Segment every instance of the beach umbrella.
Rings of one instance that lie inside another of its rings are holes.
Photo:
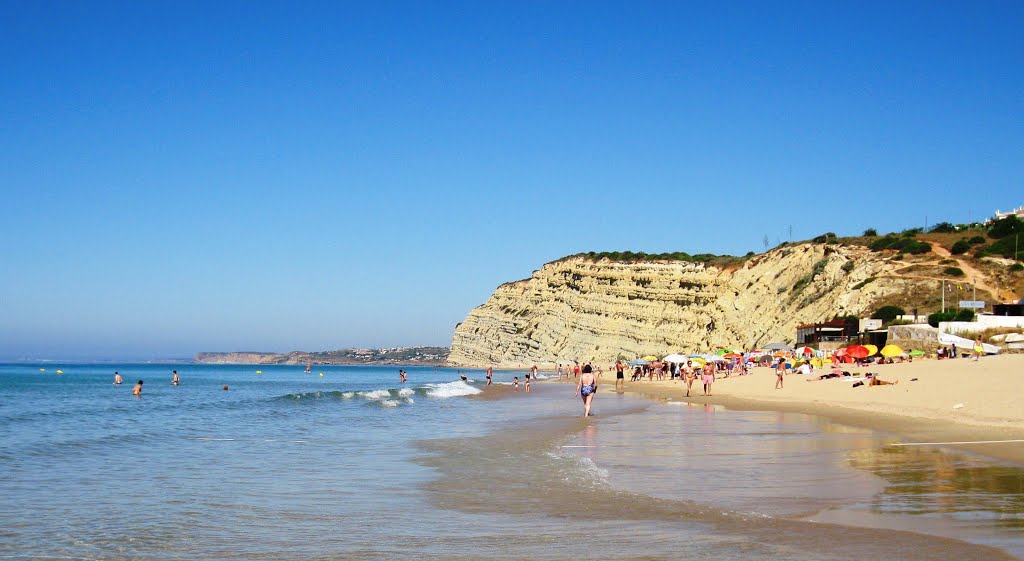
[[[688,359],[687,355],[675,353],[665,356],[663,359],[664,361],[674,363],[685,363]]]
[[[924,356],[926,353],[924,351],[918,350],[913,350],[909,352],[909,356],[917,357],[918,356]]]
[[[764,346],[765,350],[780,350],[787,351],[791,349],[790,345],[783,343],[771,343]]]
[[[733,352],[724,355],[723,354],[724,358],[729,358],[734,359],[741,358],[741,355],[737,353]]]
[[[903,350],[899,346],[890,344],[891,345],[887,345],[881,349],[880,354],[884,357],[888,358],[898,356],[903,354]]]
[[[715,355],[706,355],[703,357],[706,361],[713,362],[727,362],[729,361],[721,356]]]
[[[868,349],[869,353],[867,356],[873,356],[878,353],[878,348],[877,346],[868,344],[863,346],[867,349]]]
[[[719,356],[723,356],[727,354],[731,354],[735,352],[734,351],[730,349],[726,349],[722,348],[724,349],[718,349],[715,354]]]
[[[628,364],[631,366],[645,365],[649,365],[651,363],[645,360],[633,360],[635,361],[630,361]]]
[[[699,357],[694,357],[696,358],[689,358],[686,360],[691,361],[692,361],[694,365],[701,366],[702,366],[707,363],[706,362],[703,358]]]
[[[845,348],[847,357],[848,356],[859,359],[869,356],[870,351],[866,347],[859,345],[852,345]]]
[[[787,356],[787,353],[780,351],[776,352],[772,355],[776,358],[781,358]]]
[[[659,357],[652,355],[648,355],[643,357],[642,356],[642,360],[649,361],[657,361]]]
[[[815,354],[815,350],[807,346],[797,349],[797,354],[802,355],[811,355]]]

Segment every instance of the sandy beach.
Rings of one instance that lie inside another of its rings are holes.
[[[701,382],[695,381],[688,399],[682,381],[626,382],[624,391],[636,393],[660,400],[719,404],[732,409],[793,411],[822,416],[844,424],[869,428],[898,435],[902,443],[934,443],[1024,464],[1024,442],[1005,442],[1024,439],[1024,355],[987,356],[977,363],[967,359],[943,360],[922,360],[908,363],[845,369],[856,375],[876,371],[880,380],[898,382],[894,385],[854,387],[849,378],[809,381],[817,376],[786,374],[783,389],[774,389],[776,378],[773,368],[755,367],[750,375],[716,379],[712,390],[713,396],[704,397]],[[606,370],[600,381],[600,392],[614,391],[614,373]],[[829,371],[818,369],[817,374]]]

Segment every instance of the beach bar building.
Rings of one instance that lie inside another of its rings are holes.
[[[797,345],[817,345],[819,349],[844,347],[846,342],[859,336],[859,320],[851,318],[852,319],[840,319],[824,322],[801,325],[797,326]]]

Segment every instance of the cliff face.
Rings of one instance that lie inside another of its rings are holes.
[[[581,360],[612,361],[620,354],[629,357],[651,354],[709,351],[718,345],[748,349],[771,342],[794,340],[797,325],[849,314],[861,316],[888,297],[924,289],[934,291],[935,279],[906,277],[890,274],[894,267],[889,255],[872,253],[867,248],[810,243],[777,249],[750,259],[740,266],[721,268],[686,262],[647,262],[625,263],[574,257],[547,264],[528,279],[499,286],[487,302],[472,311],[455,331],[448,363],[454,365],[520,366]]]

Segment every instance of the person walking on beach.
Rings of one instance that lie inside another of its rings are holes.
[[[486,381],[487,379],[486,385],[489,385],[488,386],[492,384],[492,379],[493,371],[492,367],[488,367],[486,371]]]
[[[709,362],[704,366],[703,374],[704,396],[711,396],[711,388],[715,378],[715,367],[713,362]]]
[[[682,370],[682,374],[684,381],[686,385],[686,396],[689,397],[694,379],[694,369],[692,365],[692,361],[687,361],[686,366]]]
[[[172,372],[172,382],[171,380],[172,385],[177,386],[179,385],[180,381],[180,379],[175,369]]]
[[[141,396],[142,391],[143,381],[142,380],[138,380],[137,384],[134,386],[133,391],[133,395],[137,396]]]
[[[776,371],[777,379],[775,389],[779,389],[783,387],[783,378],[786,372],[785,359],[781,357],[776,365]]]
[[[974,357],[975,363],[979,361],[984,349],[983,347],[981,338],[977,337],[974,342],[974,347],[973,349],[974,353]]]
[[[118,385],[122,384],[123,381],[121,376],[116,370],[115,373],[113,385]]]
[[[597,389],[597,381],[592,372],[585,368],[584,371],[579,378],[576,390],[576,395],[582,398],[584,409],[584,416],[590,416],[592,402]]]
[[[616,379],[615,386],[617,390],[624,389],[624,375],[625,365],[621,359],[617,359],[615,364],[616,374]]]
[[[578,378],[580,373],[580,367],[578,361],[574,361],[573,373],[574,377],[574,378]]]

